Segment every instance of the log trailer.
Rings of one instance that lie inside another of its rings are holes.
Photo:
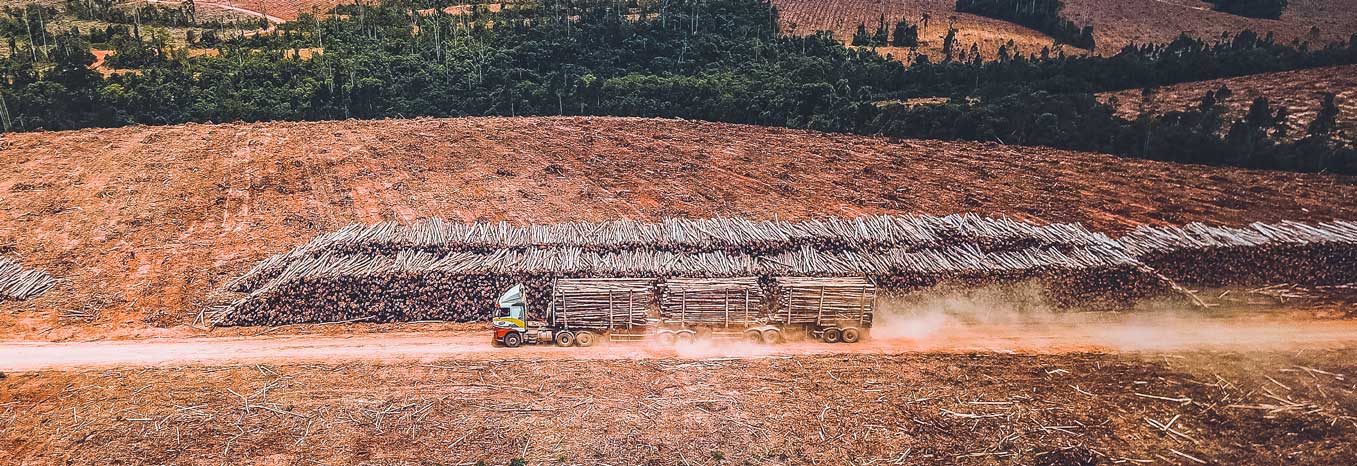
[[[543,316],[540,320],[531,319],[523,285],[516,285],[500,296],[492,323],[494,331],[493,344],[510,347],[551,343],[561,346],[592,346],[604,338],[613,341],[655,341],[661,344],[689,343],[699,338],[737,339],[773,345],[790,339],[813,338],[829,343],[856,343],[865,337],[872,324],[877,298],[875,286],[865,278],[768,277],[719,278],[715,279],[679,278],[664,280],[643,278],[557,279],[552,285],[544,312],[531,313]]]

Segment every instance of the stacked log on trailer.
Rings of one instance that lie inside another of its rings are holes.
[[[665,281],[662,288],[663,292],[660,299],[660,316],[664,322],[680,325],[739,326],[757,323],[763,321],[767,311],[762,288],[758,278],[750,276],[725,278],[672,278]]]
[[[648,326],[649,311],[654,305],[654,280],[629,278],[602,278],[598,279],[560,279],[555,282],[552,293],[550,316],[561,328],[573,330],[584,329],[601,330],[613,328],[628,329]]]
[[[1274,224],[1255,223],[1243,228],[1218,227],[1195,223],[1180,227],[1142,227],[1119,239],[1124,249],[1148,266],[1182,283],[1198,287],[1239,286],[1259,286],[1280,283],[1301,283],[1309,285],[1335,285],[1357,282],[1357,222],[1337,221],[1308,224],[1288,221]]]
[[[37,296],[45,292],[55,284],[55,280],[48,274],[40,270],[26,269],[18,263],[6,258],[0,257],[0,302],[8,300],[26,300]]]
[[[868,326],[875,305],[877,290],[873,283],[862,277],[823,278],[807,277],[778,277],[774,279],[773,293],[778,303],[769,316],[771,322],[788,325],[809,324],[853,323]]]

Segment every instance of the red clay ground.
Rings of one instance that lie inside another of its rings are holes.
[[[1046,465],[1109,464],[1350,464],[1357,455],[1357,390],[1352,381],[1357,353],[1350,349],[1281,353],[1075,354],[941,354],[784,356],[749,358],[606,360],[543,359],[439,360],[422,363],[368,363],[105,369],[80,371],[14,373],[0,381],[0,455],[15,463],[123,464],[286,464],[509,463],[515,457],[535,464],[1007,464]]]
[[[1118,115],[1132,120],[1143,112],[1157,114],[1196,107],[1207,92],[1216,90],[1225,84],[1233,94],[1225,103],[1229,108],[1228,119],[1241,119],[1256,97],[1266,97],[1274,107],[1284,106],[1289,110],[1288,133],[1291,137],[1304,136],[1307,125],[1314,119],[1320,105],[1321,93],[1334,92],[1340,111],[1338,129],[1347,133],[1343,139],[1350,142],[1357,138],[1357,64],[1294,71],[1253,75],[1234,78],[1185,83],[1157,88],[1148,101],[1143,98],[1142,90],[1137,89],[1099,94],[1103,101],[1116,96]]]
[[[1197,0],[1066,0],[1065,16],[1080,25],[1093,24],[1098,54],[1107,55],[1115,54],[1128,44],[1168,43],[1183,33],[1207,40],[1218,38],[1223,33],[1236,33],[1244,29],[1250,29],[1262,35],[1272,31],[1279,42],[1288,43],[1294,40],[1310,41],[1312,49],[1334,41],[1346,41],[1350,35],[1357,32],[1357,15],[1350,0],[1292,0],[1279,20],[1249,18],[1210,10],[1208,3]],[[1318,27],[1319,35],[1310,36],[1311,27]]]
[[[167,126],[0,135],[0,171],[19,175],[0,179],[0,244],[25,264],[45,269],[61,280],[51,291],[32,301],[0,303],[0,337],[49,339],[154,335],[163,327],[186,323],[212,299],[211,292],[261,259],[351,222],[408,221],[434,214],[456,220],[488,219],[522,222],[724,216],[799,218],[887,213],[946,214],[969,211],[1034,220],[1084,222],[1094,228],[1117,233],[1138,225],[1203,221],[1232,224],[1261,221],[1357,218],[1357,187],[1351,178],[1177,165],[1066,151],[959,142],[905,141],[750,126],[669,120],[610,118],[473,118]]]

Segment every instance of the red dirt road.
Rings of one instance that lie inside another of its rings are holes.
[[[690,346],[664,347],[632,343],[619,343],[588,348],[562,348],[546,345],[510,349],[490,346],[489,331],[376,334],[345,336],[299,336],[186,338],[66,343],[30,342],[0,342],[0,371],[28,371],[79,368],[285,363],[331,363],[353,361],[401,361],[531,359],[570,359],[749,358],[794,355],[853,354],[891,354],[921,352],[1071,353],[1076,352],[1165,352],[1195,350],[1284,350],[1327,349],[1357,346],[1357,321],[1280,319],[1276,318],[1234,319],[1122,316],[1111,319],[973,325],[924,317],[883,323],[873,339],[852,345],[803,341],[771,346],[729,341],[698,342]]]

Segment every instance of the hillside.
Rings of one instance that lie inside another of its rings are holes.
[[[1143,112],[1158,114],[1197,106],[1206,92],[1217,90],[1223,85],[1230,89],[1232,96],[1224,102],[1230,110],[1226,117],[1231,120],[1243,118],[1255,97],[1266,97],[1274,106],[1283,105],[1289,110],[1288,133],[1291,137],[1303,136],[1307,126],[1314,118],[1320,106],[1321,93],[1334,92],[1339,109],[1338,129],[1345,132],[1344,139],[1352,143],[1357,136],[1357,65],[1350,65],[1254,75],[1232,78],[1187,83],[1157,88],[1147,101],[1142,90],[1136,89],[1105,93],[1098,95],[1104,101],[1116,96],[1118,115],[1132,120]]]
[[[999,47],[1012,40],[1021,52],[1028,54],[1037,53],[1044,47],[1055,47],[1053,39],[1038,31],[1001,20],[971,14],[955,12],[953,0],[831,0],[773,0],[773,4],[778,7],[785,33],[809,34],[819,30],[833,31],[837,39],[849,41],[860,22],[867,24],[869,31],[874,31],[881,15],[885,15],[888,27],[903,17],[912,23],[919,23],[925,13],[931,17],[926,29],[921,23],[919,53],[927,54],[935,63],[943,57],[943,45],[950,21],[956,27],[958,47],[963,51],[969,50],[971,44],[977,44],[983,57],[994,60]],[[892,54],[898,58],[906,58],[909,52],[908,48],[880,47],[878,53]],[[1065,46],[1066,53],[1080,54],[1080,49]]]
[[[3,135],[0,171],[19,175],[0,179],[0,242],[25,264],[44,269],[62,281],[44,295],[31,301],[0,304],[0,335],[63,338],[78,334],[83,326],[60,315],[76,311],[94,319],[110,335],[184,323],[202,308],[208,294],[264,257],[351,222],[408,221],[427,216],[521,222],[723,216],[796,219],[876,213],[995,213],[1028,220],[1075,221],[1115,233],[1143,223],[1225,222],[1357,218],[1357,186],[1345,178],[1176,165],[1074,152],[970,143],[885,139],[716,123],[620,118],[472,118],[167,126]]]
[[[1289,43],[1294,40],[1309,41],[1315,46],[1335,41],[1346,41],[1351,34],[1357,33],[1357,15],[1352,14],[1352,3],[1347,0],[1292,0],[1279,20],[1249,18],[1211,10],[1209,3],[1197,0],[1066,0],[1064,15],[1079,25],[1093,24],[1099,54],[1112,55],[1131,43],[1168,43],[1183,33],[1207,40],[1248,28],[1262,35],[1272,31],[1279,43]],[[1310,35],[1312,27],[1318,29],[1318,35]]]

